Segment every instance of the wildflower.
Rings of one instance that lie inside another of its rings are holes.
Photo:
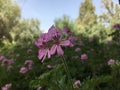
[[[70,40],[70,47],[71,47],[75,46],[73,44],[77,39],[77,37],[75,36],[69,36],[68,40]]]
[[[79,43],[80,46],[84,46],[84,44],[81,40]]]
[[[33,65],[34,64],[32,60],[27,60],[26,59],[25,64],[28,64],[28,70],[31,70]]]
[[[80,80],[76,80],[73,85],[74,88],[78,88],[79,84],[80,86],[81,84]]]
[[[62,46],[69,46],[73,44],[69,41],[71,40],[62,40],[62,31],[61,30],[56,28],[53,26],[48,30],[48,33],[44,33],[40,35],[40,37],[35,43],[35,45],[39,48],[38,57],[41,61],[42,58],[42,63],[45,59],[47,55],[49,59],[51,56],[51,55],[55,54],[56,51],[59,57],[60,56],[64,54],[64,52],[61,47]]]
[[[50,52],[49,48],[50,50],[49,42],[51,39],[50,40],[50,35],[48,33],[45,33],[41,34],[41,35],[39,40],[35,42],[36,46],[40,47],[39,48],[39,53],[38,58],[43,60],[41,61],[43,62],[44,61],[47,55],[48,55],[48,58],[52,57],[51,56]]]
[[[9,65],[10,65],[14,63],[14,59],[10,59],[7,61]]]
[[[3,87],[0,89],[5,90],[9,90],[10,87],[11,89],[12,84],[10,83],[8,84],[7,84]]]
[[[26,59],[25,64],[33,64],[33,61],[31,60],[27,60]]]
[[[88,41],[91,42],[93,41],[93,38],[88,38]]]
[[[4,56],[0,56],[0,61],[1,61],[6,58]]]
[[[27,52],[28,53],[32,52],[32,49],[28,49]]]
[[[8,88],[6,87],[2,87],[2,90],[8,90]]]
[[[86,54],[82,54],[81,56],[81,60],[85,60],[88,59],[87,55]]]
[[[70,36],[69,39],[72,43],[73,42],[77,40],[77,37],[75,36]]]
[[[57,29],[53,26],[48,30],[48,34],[52,40],[56,42],[57,41],[62,38],[62,31],[59,29]]]
[[[81,50],[81,48],[76,48],[75,51],[77,52]]]
[[[49,49],[41,49],[39,50],[39,56],[38,57],[39,59],[42,59],[42,62],[44,61],[48,53],[48,58],[50,58],[51,57],[51,54]],[[43,59],[42,59],[43,58]]]
[[[107,62],[109,66],[110,65],[111,65],[115,63],[115,60],[111,59]]]
[[[24,73],[23,74],[27,72],[29,70],[25,67],[21,67],[20,72],[20,73]]]
[[[37,89],[37,90],[41,90],[42,87],[39,86]]]
[[[57,66],[47,65],[48,70],[49,69],[52,69],[56,67]]]
[[[10,64],[7,68],[7,71],[11,71],[13,68]]]
[[[43,45],[40,39],[39,38],[36,42],[35,40],[35,44],[38,48],[42,48]]]
[[[113,28],[116,29],[120,29],[120,24],[117,24],[113,25]]]
[[[70,40],[70,47],[71,47],[75,46],[73,45],[74,41],[78,40],[77,39],[77,37],[76,36],[72,36],[72,34],[69,30],[68,28],[64,28],[64,30],[63,30],[66,34],[67,35],[67,39]]]
[[[4,58],[6,59],[3,59],[1,65],[4,66],[6,64],[8,64],[8,59]]]
[[[8,84],[6,84],[5,87],[9,88],[13,85],[10,83]]]
[[[71,35],[71,33],[68,28],[65,27],[63,31],[69,36]]]
[[[69,46],[70,45],[70,41],[68,40],[64,41],[60,41],[52,46],[51,51],[52,56],[54,53],[55,55],[56,50],[57,51],[58,56],[60,56],[64,54],[64,52],[61,47],[62,46]]]
[[[64,54],[64,52],[61,47],[62,46],[69,46],[70,45],[70,41],[68,40],[61,41],[63,40],[61,40],[62,36],[62,34],[61,30],[57,29],[56,28],[52,26],[52,28],[50,28],[48,32],[51,36],[51,40],[52,39],[54,44],[53,45],[51,48],[50,52],[52,55],[55,54],[56,50],[59,57],[60,56]]]

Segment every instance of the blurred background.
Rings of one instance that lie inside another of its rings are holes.
[[[62,32],[62,40],[60,37],[60,41],[65,40],[69,40],[75,45],[72,47],[62,47],[64,54],[65,60],[67,64],[72,77],[71,79],[75,82],[77,81],[80,87],[75,89],[76,90],[120,90],[120,45],[120,6],[118,0],[0,0],[0,88],[3,90],[64,90],[73,90],[70,86],[73,86],[69,82],[69,77],[67,80],[67,76],[63,67],[65,65],[61,62],[62,58],[57,56],[59,55],[54,55],[53,54],[51,58],[47,58],[48,51],[55,45],[57,45],[57,47],[61,46],[60,43],[48,42],[41,48],[41,46],[36,48],[35,41],[40,41],[40,34],[45,32],[46,33],[52,25],[61,30],[66,30],[67,34],[64,32]],[[45,62],[41,64],[41,58],[37,59],[39,55],[44,58],[45,56]],[[9,89],[3,89],[7,87]]]
[[[64,27],[68,27],[71,31],[78,35],[83,35],[88,37],[92,37],[96,36],[97,37],[102,41],[108,40],[112,38],[111,36],[107,36],[112,32],[112,25],[120,22],[119,19],[120,8],[118,0],[59,0],[33,0],[35,1],[27,0],[0,0],[0,26],[0,41],[2,41],[2,43],[16,43],[30,41],[34,41],[34,39],[38,37],[41,32],[47,32],[49,28],[53,25],[54,25],[58,28],[63,29]]]

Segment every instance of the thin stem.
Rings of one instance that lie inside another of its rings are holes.
[[[60,84],[57,78],[56,79],[57,85],[60,90],[64,90],[63,86],[61,85]],[[55,75],[57,76],[56,73]]]
[[[70,83],[73,90],[74,90],[72,81],[71,78],[72,80],[71,75],[68,68],[66,61],[64,56],[62,56],[62,61],[64,65],[65,70],[68,77],[68,79],[70,82],[68,83]]]

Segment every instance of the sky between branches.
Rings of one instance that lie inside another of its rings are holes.
[[[64,15],[71,16],[69,17],[73,20],[75,20],[78,16],[79,11],[80,3],[84,1],[85,0],[17,0],[17,1],[20,6],[22,10],[22,17],[25,18],[38,18],[36,19],[40,20],[40,28],[46,32],[53,23],[54,25],[54,21],[56,18],[60,18]],[[100,1],[101,0],[93,0],[93,3],[96,7],[96,13],[99,14],[101,13],[99,12],[102,12],[100,8],[101,8]],[[118,3],[118,0],[112,0],[116,3]]]

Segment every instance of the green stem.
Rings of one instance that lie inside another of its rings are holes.
[[[64,56],[62,56],[62,62],[63,62],[66,73],[70,84],[73,90],[74,90],[72,81],[71,78],[72,80],[71,76],[71,75],[68,68],[66,61]]]

